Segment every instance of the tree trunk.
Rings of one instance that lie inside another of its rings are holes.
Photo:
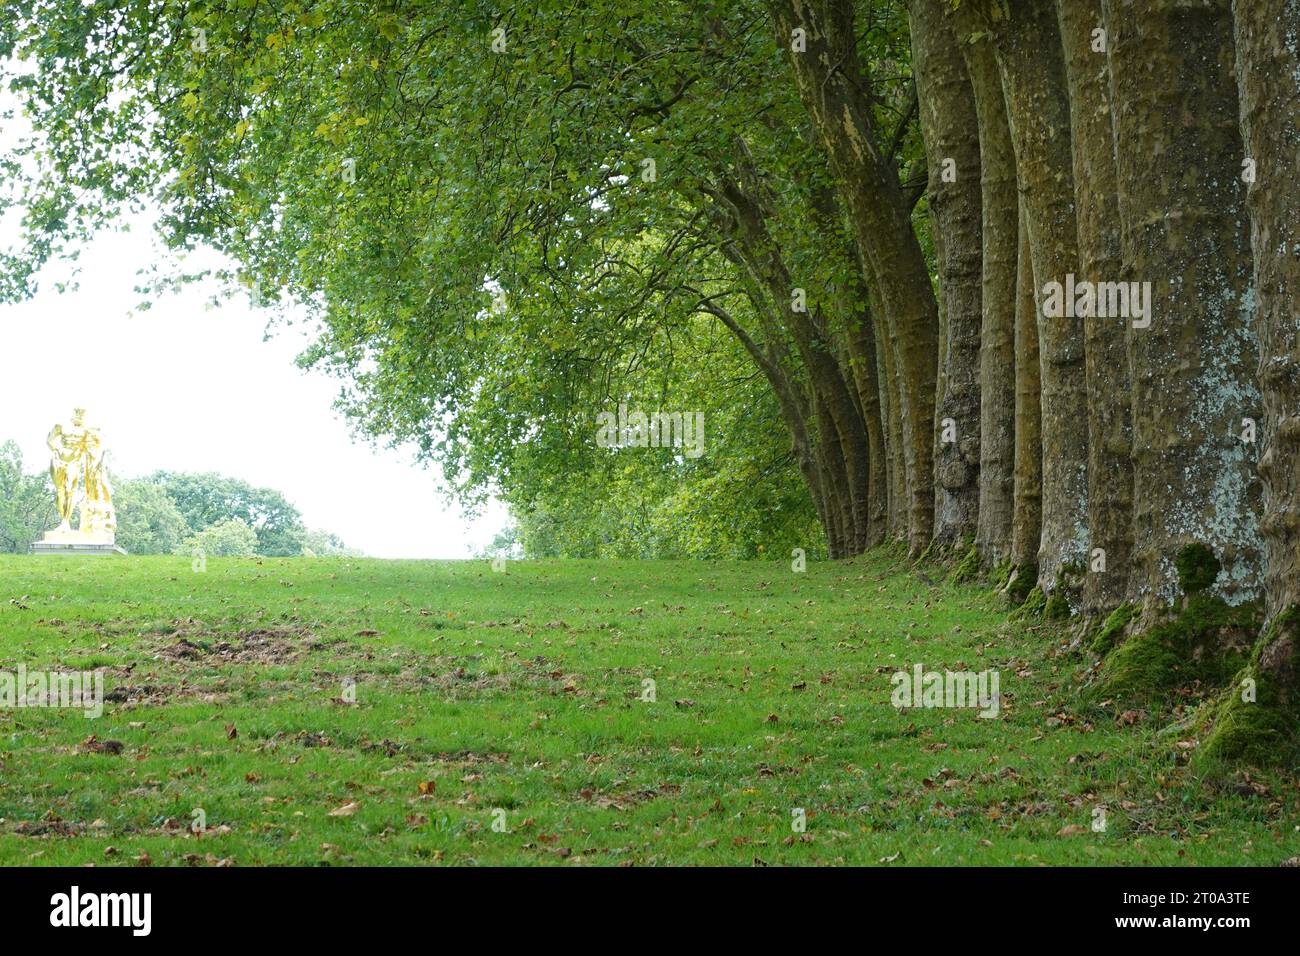
[[[878,375],[881,386],[882,418],[885,430],[888,477],[888,501],[886,519],[887,538],[891,541],[905,542],[908,538],[908,506],[907,473],[903,455],[903,428],[899,405],[899,388],[891,344],[883,321],[875,318],[878,313],[874,297],[872,303],[873,325],[876,332]]]
[[[834,354],[824,320],[810,297],[802,311],[796,310],[791,293],[800,284],[793,279],[767,224],[768,213],[758,192],[760,178],[755,173],[745,185],[734,181],[723,182],[718,197],[732,213],[740,255],[756,281],[766,290],[781,317],[782,326],[790,332],[809,378],[820,443],[832,455],[831,464],[838,472],[836,484],[846,522],[846,554],[855,555],[867,549],[869,540],[871,472],[868,433]]]
[[[884,420],[883,390],[885,383],[881,380],[877,355],[877,328],[879,324],[877,305],[858,268],[838,269],[833,280],[833,313],[841,318],[832,334],[839,345],[840,365],[846,381],[850,383],[855,406],[866,430],[868,451],[868,516],[866,545],[870,549],[886,539],[889,498],[887,453]],[[858,252],[848,232],[847,223],[832,185],[828,182],[813,191],[814,226],[829,255],[839,252],[847,263],[856,265]]]
[[[909,0],[914,75],[920,107],[921,126],[929,168],[928,200],[934,227],[942,305],[941,389],[938,397],[934,542],[947,546],[969,544],[975,537],[979,496],[980,442],[981,214],[979,134],[974,96],[960,51],[940,0]]]
[[[1036,580],[1036,564],[1041,535],[1041,505],[1043,462],[1041,438],[1040,389],[1041,364],[1039,354],[1035,284],[1026,218],[1022,203],[1020,215],[1017,267],[1017,298],[1015,310],[1015,460],[1011,560],[1015,569],[1033,569]]]
[[[719,319],[744,347],[770,384],[777,398],[781,416],[789,434],[797,465],[808,489],[827,540],[828,553],[833,558],[842,556],[843,544],[838,511],[828,498],[824,485],[823,472],[807,430],[807,408],[776,353],[770,348],[765,351],[727,310],[711,300],[703,300],[699,307]],[[761,303],[754,303],[755,308],[761,308]]]
[[[1251,278],[1249,226],[1240,174],[1244,154],[1238,123],[1231,12],[1228,0],[1188,4],[1179,0],[1150,0],[1140,5],[1109,0],[1107,16],[1124,278],[1151,286],[1149,328],[1128,322],[1127,339],[1132,387],[1135,546],[1129,596],[1158,612],[1180,596],[1174,559],[1192,541],[1207,545],[1223,564],[1216,591],[1233,605],[1257,596],[1262,568],[1258,527],[1261,487],[1254,468],[1255,446],[1242,440],[1243,420],[1262,417],[1254,373],[1258,357]]]
[[[1280,705],[1293,708],[1300,699],[1300,656],[1297,652],[1300,608],[1300,0],[1239,0],[1234,5],[1241,125],[1247,158],[1255,165],[1247,195],[1252,227],[1257,330],[1260,348],[1259,376],[1264,412],[1263,444],[1259,467],[1265,490],[1265,511],[1260,527],[1266,547],[1265,594],[1266,615],[1271,628],[1257,663],[1263,676],[1272,681]]]
[[[869,506],[867,547],[874,547],[885,540],[886,532],[888,497],[885,442],[882,420],[875,341],[869,312],[865,307],[858,316],[849,318],[850,325],[847,334],[853,379],[855,384],[861,416],[867,428],[869,459]],[[861,289],[864,302],[866,291]]]
[[[1068,96],[1059,30],[1053,6],[1044,0],[1008,0],[985,4],[1006,96],[1019,187],[1026,211],[1036,295],[1043,296],[1048,283],[1065,283],[1078,266]],[[1042,534],[1038,553],[1039,585],[1046,592],[1054,589],[1063,564],[1083,566],[1087,555],[1087,403],[1082,324],[1079,318],[1045,316],[1040,298],[1038,331],[1041,370]]]
[[[1089,563],[1083,591],[1082,612],[1088,619],[1101,619],[1124,601],[1132,546],[1132,481],[1129,383],[1124,318],[1084,318],[1087,390]],[[1103,27],[1101,0],[1058,0],[1058,12],[1069,90],[1080,279],[1095,283],[1119,281],[1122,261],[1105,36],[1093,32]]]
[[[979,333],[980,433],[979,493],[976,544],[985,566],[996,566],[1009,558],[1011,550],[1015,452],[1015,347],[1016,267],[1018,248],[1018,208],[1014,156],[1002,87],[993,50],[969,4],[961,4],[951,14],[956,40],[967,65],[978,123],[981,170],[982,248],[981,328]]]
[[[938,321],[937,308],[926,263],[911,224],[910,211],[890,156],[884,156],[857,54],[852,0],[771,0],[778,44],[788,52],[799,91],[829,160],[859,246],[871,271],[864,279],[875,285],[881,302],[882,320],[889,328],[898,390],[903,455],[907,478],[909,551],[916,556],[929,544],[933,523],[932,457]],[[795,28],[802,30],[803,50],[792,50]]]

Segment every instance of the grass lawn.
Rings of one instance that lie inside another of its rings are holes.
[[[975,588],[922,580],[895,557],[883,554],[793,572],[786,562],[516,562],[498,574],[485,562],[400,562],[346,559],[213,559],[197,574],[187,558],[0,558],[0,671],[105,669],[107,704],[99,720],[69,709],[0,709],[0,864],[747,864],[1030,865],[1045,864],[1272,865],[1300,854],[1300,792],[1294,770],[1203,782],[1185,764],[1191,742],[1161,731],[1172,717],[1081,705],[1076,690],[1087,660],[1061,652],[1061,632],[1008,623],[995,598]],[[918,663],[929,669],[998,670],[1003,710],[994,720],[967,709],[892,707],[890,674]],[[207,822],[202,837],[188,829],[198,808]],[[1096,807],[1104,807],[1106,829],[1093,831]],[[799,808],[806,817],[806,833],[791,828]],[[653,679],[656,701],[641,700]]]

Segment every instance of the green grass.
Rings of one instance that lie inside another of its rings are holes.
[[[877,864],[1273,864],[1300,854],[1300,795],[1294,773],[1244,773],[1215,782],[1198,778],[1186,761],[1192,742],[1158,732],[1175,717],[1081,703],[1077,683],[1087,661],[1061,653],[1064,631],[1007,622],[1003,601],[927,570],[932,586],[884,554],[792,572],[784,562],[518,562],[495,574],[486,562],[392,562],[341,559],[211,560],[202,574],[181,558],[96,559],[0,557],[0,670],[105,668],[109,702],[98,720],[65,709],[0,709],[0,863],[11,864],[329,864]],[[1004,709],[996,720],[962,709],[894,709],[889,675],[919,662],[928,669],[999,670]],[[90,737],[122,744],[121,753],[85,752]],[[207,816],[204,837],[187,831],[196,807]],[[807,812],[806,833],[791,831],[794,809]],[[1090,829],[1097,806],[1106,807],[1107,830]],[[657,701],[640,701],[646,678],[656,681]],[[342,701],[346,678],[356,680],[356,704]]]

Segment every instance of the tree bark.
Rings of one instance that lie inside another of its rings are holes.
[[[1210,547],[1223,564],[1216,591],[1233,605],[1258,596],[1262,568],[1258,523],[1261,489],[1254,465],[1255,447],[1242,440],[1243,420],[1262,417],[1254,373],[1258,357],[1252,290],[1249,225],[1240,173],[1244,154],[1238,122],[1231,11],[1228,0],[1189,4],[1178,0],[1110,0],[1106,13],[1125,279],[1151,283],[1150,326],[1143,328],[1128,322],[1127,343],[1132,383],[1135,548],[1128,592],[1150,611],[1161,611],[1180,596],[1174,558],[1183,547],[1195,541]]]
[[[933,541],[943,546],[968,545],[975,537],[979,498],[980,444],[981,211],[979,135],[974,94],[952,28],[944,14],[941,0],[909,0],[914,75],[920,107],[921,128],[929,167],[928,199],[934,232],[941,292],[942,325],[935,470],[936,502]]]
[[[906,542],[908,538],[908,506],[910,499],[907,486],[907,471],[903,454],[903,428],[899,405],[899,389],[893,351],[884,322],[875,318],[878,313],[874,296],[872,300],[873,324],[879,346],[876,351],[881,392],[882,414],[886,437],[888,480],[888,501],[886,519],[887,538],[892,541]]]
[[[863,277],[876,288],[881,302],[883,322],[889,327],[898,392],[903,456],[907,478],[909,551],[916,556],[929,544],[933,525],[932,455],[938,323],[937,308],[925,260],[912,227],[909,204],[904,196],[891,158],[883,153],[857,53],[852,0],[770,0],[778,44],[788,52],[799,92],[827,155],[852,226],[871,273]],[[795,28],[803,30],[804,50],[792,50]]]
[[[1041,505],[1043,466],[1041,434],[1040,387],[1041,363],[1039,358],[1037,315],[1032,260],[1025,212],[1021,204],[1017,266],[1017,298],[1015,312],[1015,436],[1014,511],[1012,526],[1011,562],[1016,569],[1035,568],[1041,536]]]
[[[831,333],[839,346],[840,367],[847,383],[851,383],[854,402],[867,433],[869,479],[868,499],[867,548],[873,547],[886,540],[889,499],[888,457],[884,418],[884,382],[880,377],[877,350],[878,307],[859,269],[850,267],[836,272],[832,282],[832,312],[840,319]],[[856,267],[860,260],[833,186],[829,182],[813,190],[814,226],[826,249],[826,254]]]
[[[1273,626],[1258,659],[1261,671],[1274,681],[1285,706],[1300,700],[1300,658],[1297,654],[1297,611],[1300,607],[1300,215],[1300,0],[1238,0],[1234,5],[1241,127],[1245,145],[1244,158],[1254,162],[1253,181],[1248,187],[1259,346],[1259,377],[1264,409],[1263,441],[1259,469],[1264,485],[1264,517],[1260,526],[1266,548],[1265,599],[1267,622]]]
[[[1078,264],[1073,187],[1069,105],[1059,30],[1053,6],[1045,0],[1001,0],[983,5],[994,42],[1008,108],[1020,192],[1026,213],[1036,295],[1042,296],[1046,283],[1065,283]],[[1083,332],[1080,318],[1046,317],[1040,307],[1038,329],[1041,371],[1042,533],[1038,556],[1038,585],[1047,593],[1055,588],[1059,570],[1068,563],[1083,567],[1087,553],[1087,422]]]
[[[744,347],[774,390],[781,416],[789,434],[797,465],[808,489],[827,540],[828,553],[833,557],[839,557],[843,547],[838,515],[827,499],[820,465],[807,430],[807,407],[775,352],[760,346],[727,309],[707,298],[698,307],[719,319]]]
[[[1088,497],[1089,561],[1083,589],[1082,612],[1089,620],[1103,618],[1125,599],[1132,544],[1132,498],[1131,431],[1128,368],[1124,318],[1086,318],[1083,323],[1086,360],[1088,443]],[[1122,261],[1105,36],[1093,32],[1104,27],[1100,0],[1058,0],[1058,12],[1069,90],[1080,279],[1095,283],[1119,281]]]
[[[860,413],[867,429],[869,460],[869,506],[867,547],[873,547],[883,542],[886,536],[888,491],[885,444],[877,367],[876,345],[869,310],[864,308],[859,315],[850,317],[847,333],[852,375],[856,388]],[[864,303],[866,290],[861,290]]]
[[[754,194],[759,188],[757,175],[744,185],[735,181],[723,182],[717,197],[732,214],[742,260],[758,283],[767,291],[786,329],[790,332],[809,377],[822,447],[834,454],[833,465],[843,476],[836,482],[846,517],[846,554],[857,555],[869,546],[871,470],[867,430],[833,352],[824,320],[810,296],[804,311],[796,311],[790,295],[799,283],[794,280],[767,226],[768,215],[761,197]]]
[[[1014,493],[1016,392],[1015,351],[1016,277],[1018,246],[1018,206],[1014,155],[1000,78],[994,52],[969,4],[961,4],[950,12],[955,36],[969,72],[979,130],[981,181],[982,239],[981,326],[979,334],[980,440],[979,494],[976,544],[985,566],[995,566],[1010,558]]]

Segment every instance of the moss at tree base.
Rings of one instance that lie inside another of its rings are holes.
[[[1006,577],[1006,582],[1002,589],[1006,596],[1009,603],[1014,607],[1022,606],[1033,592],[1038,590],[1036,583],[1038,573],[1036,564],[1016,565],[1009,566]]]
[[[1035,586],[1028,593],[1018,607],[1011,616],[1012,620],[1021,620],[1041,614],[1047,605],[1047,599],[1041,588]]]
[[[1210,732],[1195,757],[1194,764],[1203,770],[1218,764],[1246,763],[1262,766],[1292,763],[1300,753],[1300,701],[1294,687],[1285,686],[1277,674],[1295,675],[1300,664],[1296,650],[1300,635],[1300,608],[1292,607],[1276,618],[1266,634],[1256,645],[1248,661],[1213,706]],[[1284,653],[1288,660],[1271,660],[1268,668],[1261,666],[1261,658],[1267,653]]]
[[[952,575],[952,580],[959,583],[974,580],[978,577],[981,569],[981,560],[978,548],[972,545],[960,562],[955,568]]]
[[[1130,621],[1138,615],[1140,608],[1134,604],[1123,604],[1114,610],[1106,619],[1090,640],[1089,649],[1098,656],[1105,656],[1120,642]]]
[[[1123,703],[1154,704],[1167,697],[1173,690],[1198,683],[1206,687],[1222,687],[1244,665],[1252,634],[1257,633],[1258,611],[1253,605],[1230,607],[1220,597],[1196,592],[1188,597],[1182,610],[1172,619],[1156,625],[1119,643],[1104,660],[1098,679],[1091,689],[1090,696],[1112,698]]]
[[[941,557],[945,546],[936,537],[928,543],[924,549],[916,559],[917,564],[922,565],[937,562]]]
[[[1062,590],[1058,588],[1047,599],[1043,607],[1043,617],[1048,620],[1067,620],[1071,614],[1070,604]]]
[[[1049,594],[1036,585],[1026,592],[1020,601],[1016,601],[1012,591],[1020,587],[1027,587],[1035,580],[1037,573],[1036,567],[1027,566],[1018,570],[1008,587],[1008,597],[1020,606],[1012,615],[1013,619],[1022,620],[1031,616],[1041,615],[1047,621],[1063,621],[1069,619],[1073,613],[1070,595],[1077,592],[1081,571],[1077,565],[1063,565],[1058,572],[1056,585]]]

